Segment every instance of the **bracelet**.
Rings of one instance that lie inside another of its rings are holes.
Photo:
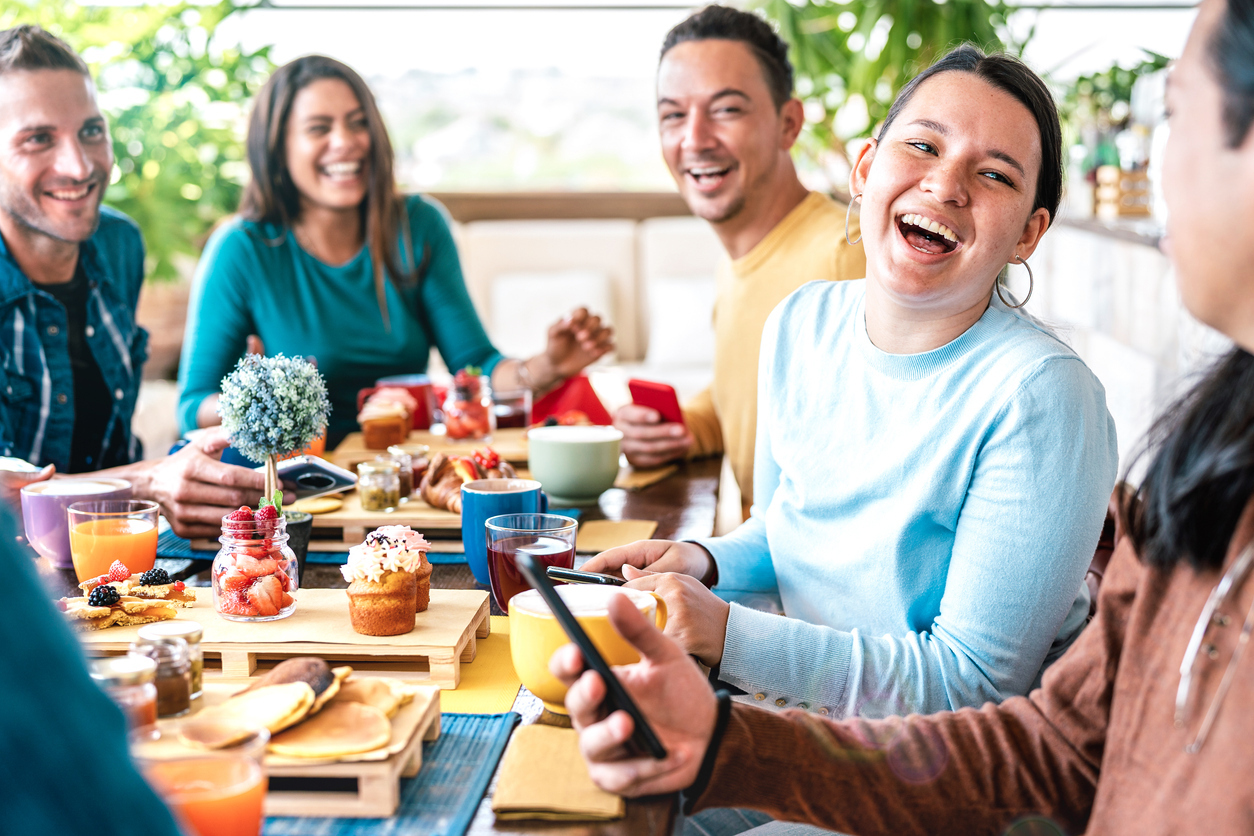
[[[517,365],[516,376],[522,384],[524,388],[534,393],[536,391],[536,387],[532,378],[531,373],[527,365],[528,360],[520,360]]]
[[[716,724],[697,776],[692,785],[681,791],[681,809],[684,815],[691,815],[699,797],[704,794],[713,775],[719,749],[731,715],[732,703],[729,692],[725,690],[716,691],[717,706]]]

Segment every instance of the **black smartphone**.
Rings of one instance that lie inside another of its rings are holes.
[[[567,635],[579,648],[586,665],[599,674],[605,683],[607,691],[606,702],[610,712],[621,709],[627,712],[633,719],[634,730],[631,742],[642,751],[646,751],[656,759],[663,759],[668,755],[666,750],[639,709],[564,602],[546,575],[539,570],[539,565],[532,555],[519,551],[516,556],[516,564],[532,588],[536,589],[548,605]]]
[[[607,574],[587,572],[555,566],[547,566],[546,573],[550,579],[567,583],[623,586],[627,581],[623,578]]]
[[[320,458],[301,455],[279,462],[277,468],[278,475],[281,481],[293,487],[298,499],[310,498],[343,491],[356,485],[356,476],[352,472],[336,466]]]

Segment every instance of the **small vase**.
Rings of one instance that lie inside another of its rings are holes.
[[[223,533],[219,540],[222,545],[213,562],[211,576],[215,611],[225,619],[244,622],[277,620],[291,615],[295,608],[294,594],[298,587],[298,559],[288,544],[287,521],[281,517],[270,521],[233,521],[223,518]]]

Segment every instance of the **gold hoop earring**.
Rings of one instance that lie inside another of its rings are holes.
[[[1030,284],[1028,293],[1022,302],[1017,305],[1009,305],[1001,291],[1001,285],[1000,281],[995,282],[995,289],[998,296],[1006,307],[1013,309],[1019,309],[1025,306],[1030,299],[1034,290],[1034,277],[1031,268],[1025,260],[1016,254],[1015,258],[1020,264],[1026,268],[1029,274]]]
[[[845,225],[845,237],[848,244],[852,246],[860,242],[862,234],[860,229],[858,240],[850,240],[849,235],[849,216],[854,202],[861,200],[862,194],[852,195],[851,201],[847,206]]]

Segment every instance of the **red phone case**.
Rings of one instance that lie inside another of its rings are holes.
[[[637,379],[631,379],[628,383],[629,390],[636,405],[644,406],[655,410],[661,415],[663,422],[684,424],[682,412],[675,389],[667,384]]]

